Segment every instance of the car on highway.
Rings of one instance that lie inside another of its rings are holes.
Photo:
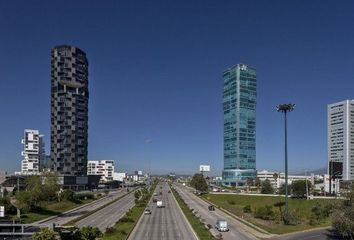
[[[223,220],[217,220],[216,225],[215,224],[216,229],[220,232],[225,232],[229,231],[228,226],[228,225],[227,221]]]
[[[147,209],[145,209],[144,214],[146,215],[150,215],[151,214],[151,210]]]
[[[212,205],[209,205],[208,208],[209,211],[214,211],[215,209],[216,208]]]
[[[156,191],[154,194],[154,196],[157,196],[158,195]]]
[[[157,208],[164,208],[163,202],[160,200],[158,200],[156,204],[157,206]]]
[[[169,191],[168,189],[168,193],[171,193],[170,189]]]

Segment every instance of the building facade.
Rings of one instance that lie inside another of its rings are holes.
[[[346,100],[338,103],[329,104],[327,109],[328,111],[328,128],[327,126],[328,134],[328,173],[332,178],[337,179],[341,179],[345,181],[349,181],[354,180],[354,100]]]
[[[41,162],[45,161],[45,151],[43,137],[38,130],[26,129],[24,131],[24,136],[21,142],[23,145],[23,150],[21,153],[22,157],[23,155],[23,160],[21,162],[21,174],[28,175],[39,174],[41,170]]]
[[[88,82],[88,62],[85,52],[75,47],[66,45],[62,45],[53,48],[51,52],[51,162],[51,169],[61,175],[78,176],[85,176],[87,172],[88,133],[88,103],[89,99]]]
[[[264,170],[257,172],[257,178],[262,182],[268,179],[274,189],[279,189],[284,183],[285,185],[285,173],[281,172],[276,172]],[[315,180],[323,180],[323,176],[319,175],[310,174],[308,175],[288,175],[288,182],[289,186],[293,181],[303,180],[307,180],[310,181],[313,186],[315,182]]]
[[[106,182],[113,181],[114,173],[114,160],[99,160],[95,161],[88,161],[87,172],[88,175],[101,175],[101,182]]]
[[[238,64],[223,72],[224,87],[223,88],[223,101],[224,123],[224,169],[222,175],[224,184],[229,185],[244,185],[248,178],[254,179],[256,176],[256,104],[257,92],[256,69],[244,64]]]

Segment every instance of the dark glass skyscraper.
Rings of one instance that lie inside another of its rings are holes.
[[[89,98],[88,85],[88,63],[85,52],[76,47],[65,45],[53,47],[51,54],[51,157],[52,169],[62,175],[69,175],[82,176],[87,174],[88,131],[88,102]]]
[[[244,64],[238,64],[223,72],[224,85],[223,92],[224,129],[224,159],[223,182],[228,185],[244,184],[248,178],[256,178],[256,98],[257,94],[256,87],[256,69]]]

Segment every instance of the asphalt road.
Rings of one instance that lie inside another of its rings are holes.
[[[188,206],[198,212],[197,215],[201,216],[202,219],[204,219],[204,223],[212,225],[215,229],[216,220],[226,220],[228,223],[229,231],[221,233],[224,240],[247,240],[258,239],[250,232],[253,230],[246,226],[228,215],[217,209],[214,211],[209,211],[208,208],[209,204],[199,198],[188,188],[184,186],[178,185],[174,185],[176,189],[180,195],[184,200]]]
[[[120,189],[120,190],[109,193],[109,195],[98,200],[90,203],[84,206],[73,209],[54,217],[52,217],[33,223],[36,224],[46,225],[51,225],[54,223],[58,225],[62,225],[85,214],[102,206],[118,198],[127,193],[125,189]]]
[[[129,194],[121,199],[96,212],[81,220],[76,223],[76,226],[80,227],[80,228],[84,226],[89,226],[98,227],[101,231],[105,231],[107,227],[110,227],[114,225],[128,210],[134,206],[134,194]]]
[[[152,215],[143,215],[134,229],[129,239],[132,240],[179,240],[177,239],[186,240],[194,240],[198,239],[195,234],[177,203],[173,196],[173,194],[168,192],[170,189],[167,183],[162,182],[156,187],[156,192],[162,191],[162,195],[159,195],[155,198],[162,199],[164,208],[157,208],[156,203],[150,202],[148,208],[152,211]]]

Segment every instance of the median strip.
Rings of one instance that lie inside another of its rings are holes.
[[[141,217],[152,195],[155,190],[157,183],[154,183],[154,184],[151,188],[146,196],[143,201],[137,203],[112,227],[107,228],[103,237],[103,240],[127,240]]]
[[[214,236],[210,233],[209,229],[213,227],[211,226],[206,226],[201,222],[199,218],[194,215],[192,211],[184,201],[176,190],[172,187],[171,186],[172,192],[179,206],[192,227],[194,231],[197,235],[199,239],[206,240],[215,240]]]

